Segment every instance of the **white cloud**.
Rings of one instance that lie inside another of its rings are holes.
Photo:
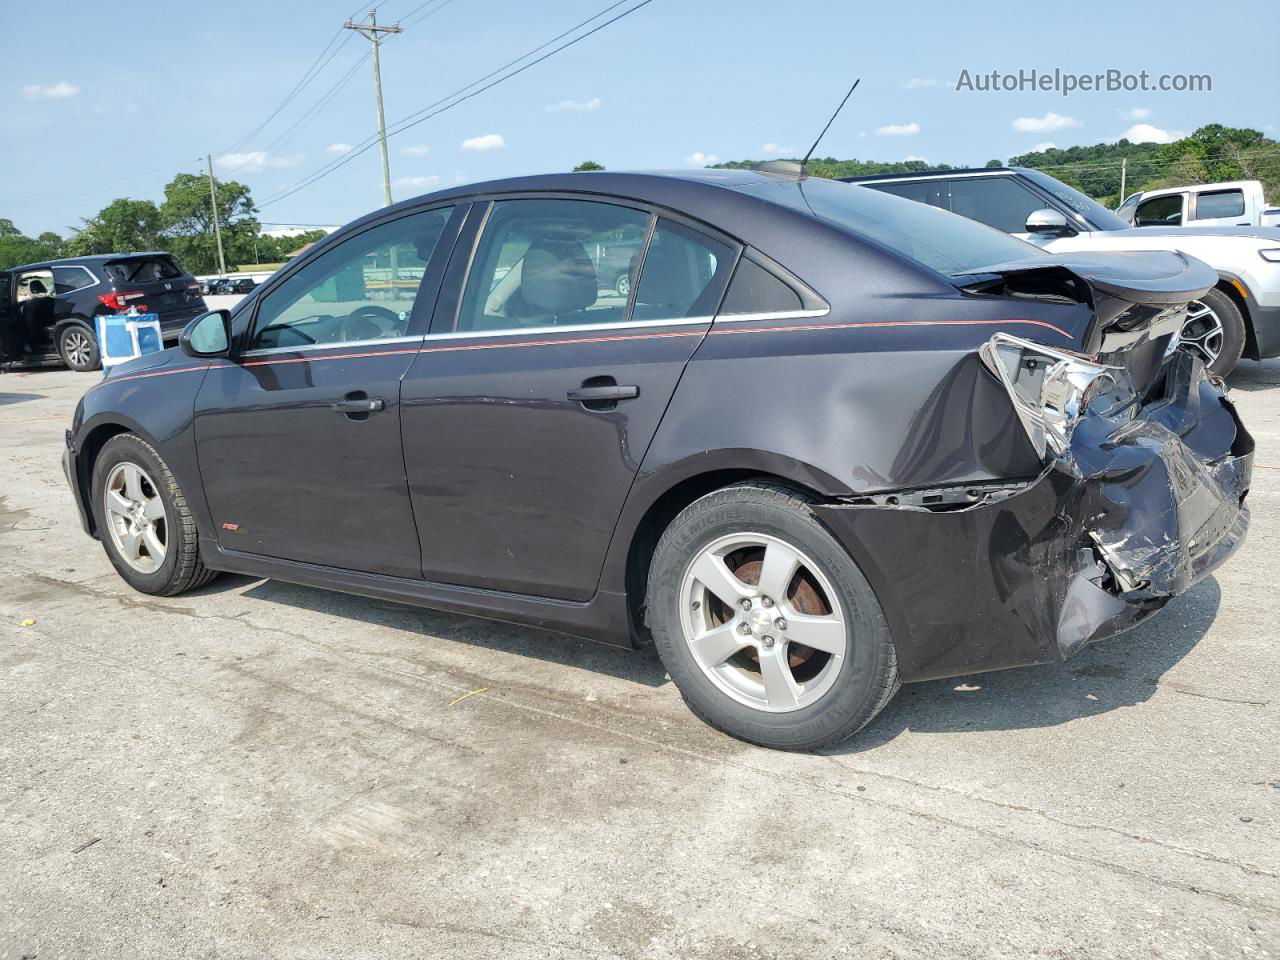
[[[909,136],[918,134],[921,130],[920,124],[914,122],[903,124],[890,124],[879,127],[875,131],[876,136]]]
[[[398,178],[393,182],[393,186],[416,189],[425,189],[436,185],[440,182],[440,177],[436,175],[430,175],[428,176],[411,176]]]
[[[1187,133],[1180,131],[1162,129],[1146,123],[1139,123],[1132,126],[1122,134],[1121,138],[1137,143],[1153,142],[1163,144],[1179,140],[1185,137]]]
[[[791,155],[797,152],[795,147],[789,146],[785,146],[770,142],[762,145],[761,149],[765,154],[784,155]]]
[[[707,166],[715,164],[719,162],[719,158],[713,153],[704,154],[699,151],[693,153],[686,158],[686,163],[695,166]]]
[[[592,112],[600,109],[602,102],[598,96],[587,100],[580,101],[571,99],[562,100],[554,104],[547,105],[544,110],[548,112]]]
[[[23,95],[29,98],[40,99],[63,99],[73,97],[80,93],[79,87],[65,81],[61,81],[53,84],[33,84],[27,85],[22,88]]]
[[[295,167],[302,161],[303,155],[280,156],[272,155],[264,151],[251,151],[242,153],[230,153],[224,154],[215,159],[215,163],[219,168],[236,173],[256,173],[268,169]]]
[[[1080,122],[1073,117],[1061,115],[1053,112],[1049,112],[1041,117],[1020,117],[1013,120],[1011,125],[1015,131],[1027,133],[1046,133],[1081,126]]]
[[[503,148],[507,146],[506,142],[503,136],[499,134],[486,134],[462,140],[461,147],[465,150],[484,151]]]
[[[903,88],[910,90],[931,88],[939,85],[939,81],[931,78],[920,78],[916,77],[908,80],[902,84]]]
[[[926,163],[930,162],[925,157],[912,154],[904,157],[903,158],[902,162],[911,162],[916,161]]]
[[[350,144],[339,142],[335,142],[325,148],[326,153],[337,156],[341,156],[350,152],[354,148]]]
[[[1134,108],[1127,111],[1122,111],[1121,115],[1125,119],[1136,121],[1140,121],[1148,119],[1152,114],[1152,109],[1148,108]]]
[[[1041,152],[1052,149],[1057,149],[1057,145],[1049,141],[1038,143],[1030,147],[1030,152]]]
[[[407,156],[419,157],[427,155],[430,151],[429,146],[423,145],[414,145],[403,148],[402,153]]]

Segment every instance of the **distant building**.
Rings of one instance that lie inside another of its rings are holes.
[[[309,225],[305,226],[295,225],[275,225],[270,228],[262,231],[262,235],[277,238],[281,238],[297,236],[316,230],[322,230],[329,235],[339,229],[339,225],[329,226],[319,226]]]

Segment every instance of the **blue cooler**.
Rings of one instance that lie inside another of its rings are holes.
[[[95,318],[102,365],[105,369],[152,352],[158,352],[164,348],[158,314],[126,314],[103,314]]]

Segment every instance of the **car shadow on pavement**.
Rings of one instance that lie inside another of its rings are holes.
[[[661,664],[651,648],[638,651],[625,649],[524,626],[514,625],[288,583],[224,573],[199,592],[217,593],[254,584],[241,592],[246,597],[384,627],[584,669],[654,688],[669,682]]]
[[[28,393],[21,394],[11,393],[0,393],[0,406],[5,406],[29,401],[47,399],[44,395]]]
[[[1280,363],[1274,360],[1258,361],[1241,360],[1238,365],[1227,378],[1228,388],[1248,392],[1262,391],[1280,386]]]
[[[1153,696],[1163,676],[1193,649],[1213,624],[1222,598],[1217,580],[1211,577],[1182,596],[1174,599],[1164,610],[1127,633],[1090,646],[1065,662],[904,685],[898,695],[872,724],[855,737],[823,753],[848,754],[874,750],[906,733],[956,733],[1049,727],[1142,703]]]

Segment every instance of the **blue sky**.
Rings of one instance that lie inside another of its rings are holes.
[[[759,158],[803,152],[855,75],[864,81],[818,153],[846,158],[983,164],[1049,143],[1063,147],[1131,136],[1159,140],[1213,121],[1276,132],[1280,119],[1280,67],[1275,46],[1280,10],[1274,0],[1239,0],[1227,10],[1184,0],[1166,0],[1154,18],[1149,5],[1106,3],[987,5],[813,2],[803,5],[753,0],[654,0],[648,6],[512,80],[390,140],[396,200],[457,182],[564,169],[591,158],[613,169],[682,168],[720,159]],[[162,15],[125,13],[133,6],[71,0],[19,43],[10,35],[0,71],[0,121],[6,133],[0,156],[0,212],[26,232],[66,231],[119,195],[160,199],[164,183],[178,170],[200,171],[205,153],[213,153],[219,176],[247,181],[260,204],[375,132],[372,83],[365,39],[352,35],[311,85],[246,144],[236,145],[276,107],[353,10],[352,1],[168,3]],[[609,0],[434,0],[440,10],[385,43],[381,51],[386,110],[391,123],[478,78],[607,6]],[[978,73],[1056,68],[1083,74],[1112,69],[1212,75],[1213,92],[967,92],[954,89],[962,70]],[[381,204],[380,169],[376,147],[313,186],[261,209],[263,222],[340,224]],[[314,118],[289,134],[290,126],[352,67],[352,77]],[[387,0],[379,6],[379,23],[406,17],[422,0]],[[1204,32],[1216,9],[1230,22],[1227,32]]]

